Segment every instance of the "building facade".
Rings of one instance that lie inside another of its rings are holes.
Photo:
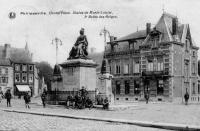
[[[20,89],[23,85],[23,87],[28,86],[26,87],[30,88],[31,94],[32,97],[33,95],[35,90],[34,89],[34,82],[35,84],[34,77],[34,64],[32,63],[14,63],[14,95],[19,95],[20,91]]]
[[[0,85],[1,89],[3,92],[4,94],[8,88],[9,89],[10,89],[12,93],[14,92],[12,86],[13,88],[13,69],[11,64],[9,60],[7,60],[1,59],[0,62]]]
[[[28,44],[26,44],[25,48],[14,48],[9,45],[11,44],[5,44],[4,46],[0,46],[0,75],[1,79],[0,82],[0,86],[3,87],[4,91],[5,92],[8,88],[11,89],[12,93],[12,95],[20,95],[21,92],[28,91],[28,90],[31,91],[31,95],[34,96],[38,95],[38,84],[39,86],[38,79],[39,79],[38,75],[38,71],[35,65],[32,61],[32,52],[31,54],[28,48]]]
[[[151,29],[151,23],[146,23],[146,30],[140,30],[124,37],[118,39],[114,39],[106,45],[105,55],[108,65],[107,67],[111,74],[114,76],[112,82],[112,86],[116,101],[135,101],[144,99],[144,95],[147,91],[150,95],[150,99],[156,101],[183,101],[183,98],[186,91],[187,90],[191,96],[195,95],[198,87],[198,71],[197,53],[199,48],[195,45],[190,32],[190,28],[188,24],[183,24],[179,23],[177,17],[167,13],[163,13],[156,25]]]

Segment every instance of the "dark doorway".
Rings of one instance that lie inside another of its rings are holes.
[[[120,89],[121,89],[120,85],[120,81],[116,81],[116,94],[120,94]]]

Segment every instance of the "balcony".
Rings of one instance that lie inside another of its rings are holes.
[[[162,76],[169,76],[169,71],[167,70],[163,70],[165,71],[144,71],[142,72],[142,76],[153,76],[157,77]]]

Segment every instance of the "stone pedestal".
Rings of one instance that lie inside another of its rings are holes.
[[[103,96],[108,97],[109,102],[111,105],[114,104],[114,95],[112,91],[112,81],[111,81],[113,76],[112,75],[108,73],[103,73],[105,74],[100,74],[98,75],[99,83],[98,87],[99,93]]]
[[[71,94],[69,93],[73,93],[79,90],[84,86],[88,92],[88,96],[93,100],[95,99],[96,78],[96,69],[97,65],[93,60],[85,59],[71,59],[73,60],[69,60],[59,65],[63,68],[62,69],[61,71],[63,80],[62,83],[62,88],[59,89],[59,91],[61,91]]]

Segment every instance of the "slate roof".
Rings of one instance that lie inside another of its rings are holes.
[[[11,61],[18,63],[32,63],[31,55],[30,52],[22,48],[11,48],[10,57]]]
[[[139,31],[132,33],[126,36],[120,38],[115,41],[116,42],[127,41],[128,40],[135,39],[142,38],[146,37],[146,30],[139,30]]]
[[[11,66],[11,61],[8,59],[0,59],[0,66]]]
[[[172,37],[171,29],[170,27],[171,23],[168,23],[170,22],[165,19],[167,18],[168,20],[174,18],[175,18],[177,17],[173,15],[165,12],[160,18],[158,22],[155,26],[156,27],[159,31],[164,33],[165,32],[165,35],[167,35],[166,38],[173,38]],[[121,42],[131,40],[142,38],[144,38],[148,35],[146,35],[146,30],[140,30],[138,31],[137,31],[133,33],[129,34],[114,41],[115,42]],[[177,33],[180,39],[182,38],[182,36],[184,28],[184,24],[180,24],[179,22],[178,26],[178,30]],[[161,27],[157,28],[157,27],[162,25],[164,27],[162,27],[163,29],[161,30],[159,30],[160,29],[160,28]],[[167,31],[169,33],[166,33]],[[169,40],[170,42],[170,39],[167,40]],[[162,31],[164,30],[166,31]],[[166,40],[168,39],[165,39]]]
[[[19,48],[7,47],[9,48],[9,52],[10,54],[8,60],[4,60],[6,59],[5,56],[5,46],[0,46],[0,61],[3,61],[1,62],[0,63],[1,64],[5,63],[4,62],[9,65],[8,63],[10,63],[7,61],[18,63],[29,63],[33,64],[32,59],[31,53],[29,51],[27,46],[25,50],[25,48]]]

